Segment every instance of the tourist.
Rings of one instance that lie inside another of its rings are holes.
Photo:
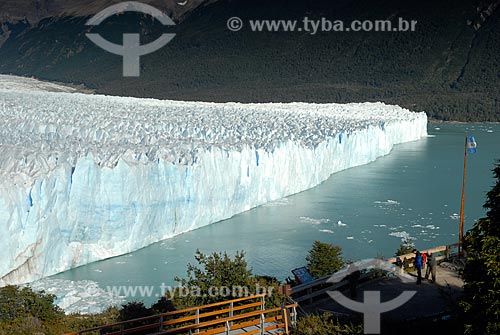
[[[399,269],[399,273],[401,276],[404,272],[404,263],[398,255],[396,258],[395,266],[396,265]]]
[[[414,267],[416,268],[417,272],[417,280],[416,284],[418,285],[421,284],[422,276],[421,269],[422,271],[422,256],[420,252],[421,251],[416,251],[416,255],[414,261]]]
[[[422,269],[424,270],[426,269],[427,259],[427,255],[424,251],[422,254]]]
[[[434,254],[430,253],[427,259],[427,268],[426,270],[425,279],[428,279],[430,273],[432,276],[432,282],[434,282],[436,281],[437,261],[436,256],[435,258]]]

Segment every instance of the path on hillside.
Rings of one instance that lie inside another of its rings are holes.
[[[405,291],[416,291],[414,297],[405,304],[395,310],[382,314],[382,320],[401,321],[406,321],[419,318],[423,318],[442,313],[450,305],[459,297],[463,289],[463,282],[455,269],[449,269],[450,263],[442,263],[437,269],[436,283],[423,279],[421,286],[414,283],[404,283],[398,277],[393,277],[376,280],[360,285],[357,290],[357,301],[363,302],[364,291],[381,291],[381,302],[394,299]],[[341,315],[351,315],[354,313],[331,299],[328,298],[305,307],[308,312],[329,311]],[[349,292],[342,291],[345,295],[349,297]]]

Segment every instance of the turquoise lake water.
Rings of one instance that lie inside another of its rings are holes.
[[[102,287],[110,285],[174,285],[173,277],[185,275],[187,262],[195,263],[194,254],[198,247],[202,252],[225,251],[232,255],[238,250],[244,250],[254,273],[274,276],[281,280],[291,275],[290,270],[305,265],[305,257],[313,242],[319,240],[342,246],[344,259],[355,260],[380,256],[392,256],[405,235],[412,237],[417,248],[422,249],[456,242],[458,233],[465,130],[475,137],[478,144],[478,153],[468,157],[468,167],[465,214],[465,228],[470,228],[476,219],[486,215],[483,206],[486,194],[495,182],[491,173],[495,160],[500,158],[500,125],[446,124],[429,124],[429,136],[419,141],[396,146],[390,154],[370,164],[337,173],[315,188],[251,210],[234,217],[153,245],[130,254],[94,263],[59,274],[52,278],[75,280],[94,280]],[[156,298],[143,298],[148,304]]]

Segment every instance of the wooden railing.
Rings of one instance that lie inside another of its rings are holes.
[[[320,278],[311,282],[292,287],[291,290],[291,295],[294,301],[299,303],[303,302],[307,302],[311,303],[314,299],[324,295],[329,291],[336,290],[342,290],[349,285],[349,280],[343,280],[339,282],[334,283],[330,283],[326,282],[331,278],[331,275],[324,277]],[[359,280],[362,281],[369,277],[374,275],[376,271],[375,270],[367,272],[361,274]]]
[[[260,328],[243,333],[247,335],[256,334],[263,334],[268,331],[275,330],[274,334],[288,334],[292,325],[296,320],[296,311],[297,303],[278,308],[265,310],[265,294],[253,296],[175,311],[152,316],[101,326],[70,333],[63,335],[92,335],[96,334],[115,335],[154,334],[172,335],[177,334],[200,334],[204,335],[227,334],[231,331],[256,326]]]
[[[433,254],[438,253],[443,253],[443,255],[438,256],[435,258],[439,261],[446,259],[447,259],[453,256],[458,255],[458,243],[449,245],[443,246],[441,246],[425,250],[421,250],[421,253]],[[414,253],[409,253],[409,254],[398,256],[401,260],[405,258],[408,259],[412,259],[416,256],[415,255]],[[396,263],[396,257],[392,257],[388,259],[385,260],[392,263]]]
[[[311,303],[314,299],[325,295],[328,291],[337,290],[342,290],[348,287],[349,283],[347,279],[336,283],[328,283],[328,281],[332,276],[330,275],[315,280],[311,282],[295,286],[291,288],[291,295],[294,300],[299,303],[302,302],[307,302]],[[438,262],[456,255],[458,255],[458,244],[450,244],[452,245],[441,246],[425,250],[421,250],[421,252],[430,253],[444,253],[436,257]],[[374,269],[370,271],[362,273],[359,279],[360,282],[365,281],[370,277],[371,277],[381,270]],[[398,256],[402,261],[405,257],[408,260],[414,259],[415,255],[414,253]],[[394,264],[396,263],[396,257],[392,257],[384,260]]]

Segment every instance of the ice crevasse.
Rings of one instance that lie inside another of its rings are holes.
[[[337,171],[368,163],[390,152],[394,145],[419,139],[427,135],[427,118],[424,114],[381,103],[321,104],[294,103],[286,104],[260,104],[181,102],[56,92],[8,89],[0,88],[0,248],[2,255],[0,266],[0,286],[27,282],[95,261],[131,252],[161,240],[225,219],[254,207],[316,186]]]

